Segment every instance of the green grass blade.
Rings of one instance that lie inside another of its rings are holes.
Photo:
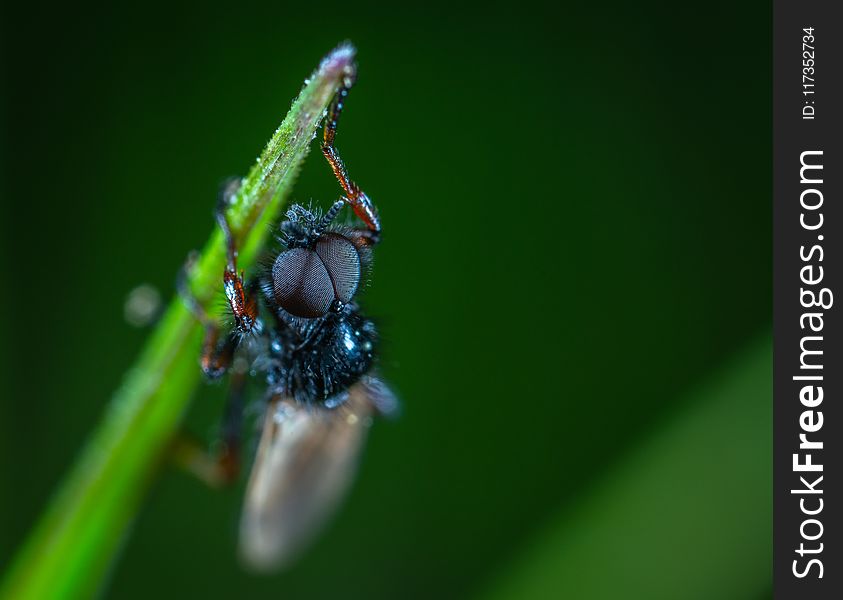
[[[549,524],[535,543],[517,555],[514,565],[491,584],[485,597],[497,600],[550,598],[679,600],[742,599],[763,597],[772,584],[772,345],[769,337],[751,347],[723,373],[716,375],[675,414],[617,465],[591,490]]]
[[[199,378],[197,355],[201,329],[179,299],[174,299],[111,403],[102,420],[38,524],[13,563],[0,591],[0,597],[18,600],[87,597],[96,593],[157,469],[177,429]],[[345,44],[328,55],[314,72],[243,183],[227,215],[240,242],[239,267],[247,269],[256,257],[292,188],[296,176],[330,102],[352,67],[355,49]],[[215,231],[206,245],[192,273],[191,285],[199,301],[207,302],[220,290],[225,258],[221,232]]]

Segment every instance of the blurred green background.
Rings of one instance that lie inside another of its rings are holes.
[[[0,571],[8,563],[97,421],[148,332],[127,325],[122,308],[130,289],[147,282],[170,298],[175,274],[187,252],[207,240],[217,185],[228,175],[245,173],[321,56],[344,38],[358,46],[359,75],[337,141],[353,175],[380,207],[385,232],[364,306],[380,319],[385,342],[381,369],[404,401],[403,418],[374,426],[356,486],[332,525],[295,569],[268,578],[247,575],[234,560],[241,487],[216,494],[173,468],[157,481],[112,572],[106,597],[461,598],[472,596],[614,598],[765,598],[771,591],[771,419],[770,6],[765,2],[689,5],[638,3],[331,4],[146,4],[136,6],[7,7],[4,26],[3,235],[6,276],[3,337],[4,390],[0,404]],[[306,164],[293,198],[329,204],[340,190],[317,152]],[[186,427],[211,441],[221,412],[223,387],[200,388]]]

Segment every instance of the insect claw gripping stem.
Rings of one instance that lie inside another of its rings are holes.
[[[375,206],[368,197],[355,182],[350,179],[346,168],[334,144],[338,121],[343,109],[349,91],[354,83],[356,76],[356,72],[351,72],[344,80],[342,86],[330,106],[324,128],[324,135],[321,150],[331,167],[345,194],[343,201],[350,205],[357,217],[361,219],[371,233],[370,237],[372,242],[376,242],[380,235],[381,225]]]

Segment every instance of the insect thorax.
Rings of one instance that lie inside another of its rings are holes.
[[[345,401],[348,389],[372,368],[377,342],[377,333],[373,322],[360,314],[355,304],[350,304],[339,313],[331,313],[319,319],[280,321],[278,326],[272,333],[268,378],[272,393],[294,398],[297,402],[331,408],[341,405]]]

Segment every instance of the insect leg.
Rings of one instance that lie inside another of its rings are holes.
[[[237,359],[231,374],[230,387],[225,409],[221,432],[221,448],[217,455],[217,460],[224,482],[232,482],[236,479],[240,469],[242,421],[244,408],[244,399],[248,370],[248,363],[243,359]]]
[[[243,404],[245,390],[247,367],[238,369],[236,365],[232,372],[230,387],[220,434],[219,446],[213,453],[209,453],[200,442],[184,433],[176,439],[173,449],[173,456],[177,464],[211,487],[217,488],[234,482],[239,474]]]
[[[256,324],[258,307],[254,290],[247,288],[244,282],[244,276],[242,270],[238,275],[237,266],[237,247],[225,212],[240,186],[240,179],[230,179],[222,185],[219,193],[215,216],[224,236],[226,247],[226,265],[223,278],[223,287],[234,317],[236,330],[240,333],[250,333]]]
[[[344,106],[347,95],[354,82],[354,74],[346,77],[341,87],[329,108],[324,128],[324,135],[321,150],[331,167],[345,194],[343,201],[350,205],[357,216],[366,225],[367,231],[365,238],[368,245],[376,244],[380,237],[381,225],[375,206],[365,193],[349,176],[346,168],[334,144],[338,121]]]
[[[188,274],[194,263],[196,257],[193,252],[180,270],[177,279],[176,285],[178,292],[192,314],[203,326],[205,331],[202,346],[200,363],[203,372],[208,379],[215,380],[222,376],[231,364],[238,339],[236,333],[232,332],[220,340],[220,327],[207,313],[190,289],[188,283]]]

